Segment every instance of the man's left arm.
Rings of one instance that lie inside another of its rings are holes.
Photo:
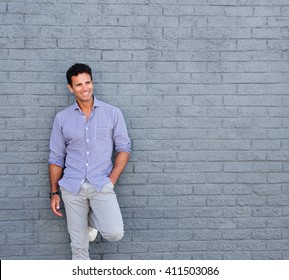
[[[125,168],[130,158],[131,146],[131,141],[128,135],[128,134],[124,118],[120,110],[117,108],[114,115],[114,129],[113,136],[114,146],[116,154],[114,161],[114,165],[109,177],[112,183],[115,185],[118,179]]]
[[[116,156],[114,162],[114,166],[109,176],[110,179],[113,185],[115,185],[117,181],[124,169],[130,157],[130,153],[126,152],[118,152]]]

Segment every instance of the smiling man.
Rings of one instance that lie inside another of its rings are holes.
[[[75,103],[57,114],[53,124],[50,141],[49,172],[51,187],[50,195],[52,212],[61,218],[63,214],[60,210],[60,199],[58,188],[60,188],[66,211],[67,225],[71,241],[72,259],[89,259],[89,241],[95,240],[98,230],[105,239],[112,242],[120,240],[123,236],[123,221],[118,202],[114,190],[114,186],[125,167],[130,157],[131,145],[122,113],[118,108],[98,100],[93,96],[93,81],[91,69],[87,64],[75,64],[69,68],[66,74],[69,89],[75,98]],[[115,152],[115,161],[111,160]]]

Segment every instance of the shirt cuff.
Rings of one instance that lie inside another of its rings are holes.
[[[64,168],[64,160],[50,159],[49,160],[49,164],[52,165],[50,164],[56,165],[62,168]]]

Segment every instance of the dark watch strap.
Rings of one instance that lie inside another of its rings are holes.
[[[57,191],[55,192],[50,192],[49,195],[50,198],[55,195],[59,195],[59,192]]]

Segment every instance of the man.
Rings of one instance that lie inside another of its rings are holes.
[[[56,115],[53,125],[50,139],[49,172],[51,187],[50,195],[52,212],[58,217],[64,216],[60,210],[60,198],[58,190],[59,185],[66,212],[67,225],[71,241],[72,259],[89,259],[89,242],[94,240],[98,230],[105,239],[112,242],[120,240],[123,235],[123,220],[114,190],[114,186],[125,167],[130,157],[131,145],[122,113],[118,108],[100,101],[93,96],[93,80],[90,66],[83,64],[75,64],[69,68],[66,74],[69,89],[74,95],[76,102]],[[113,151],[116,155],[113,162]]]

